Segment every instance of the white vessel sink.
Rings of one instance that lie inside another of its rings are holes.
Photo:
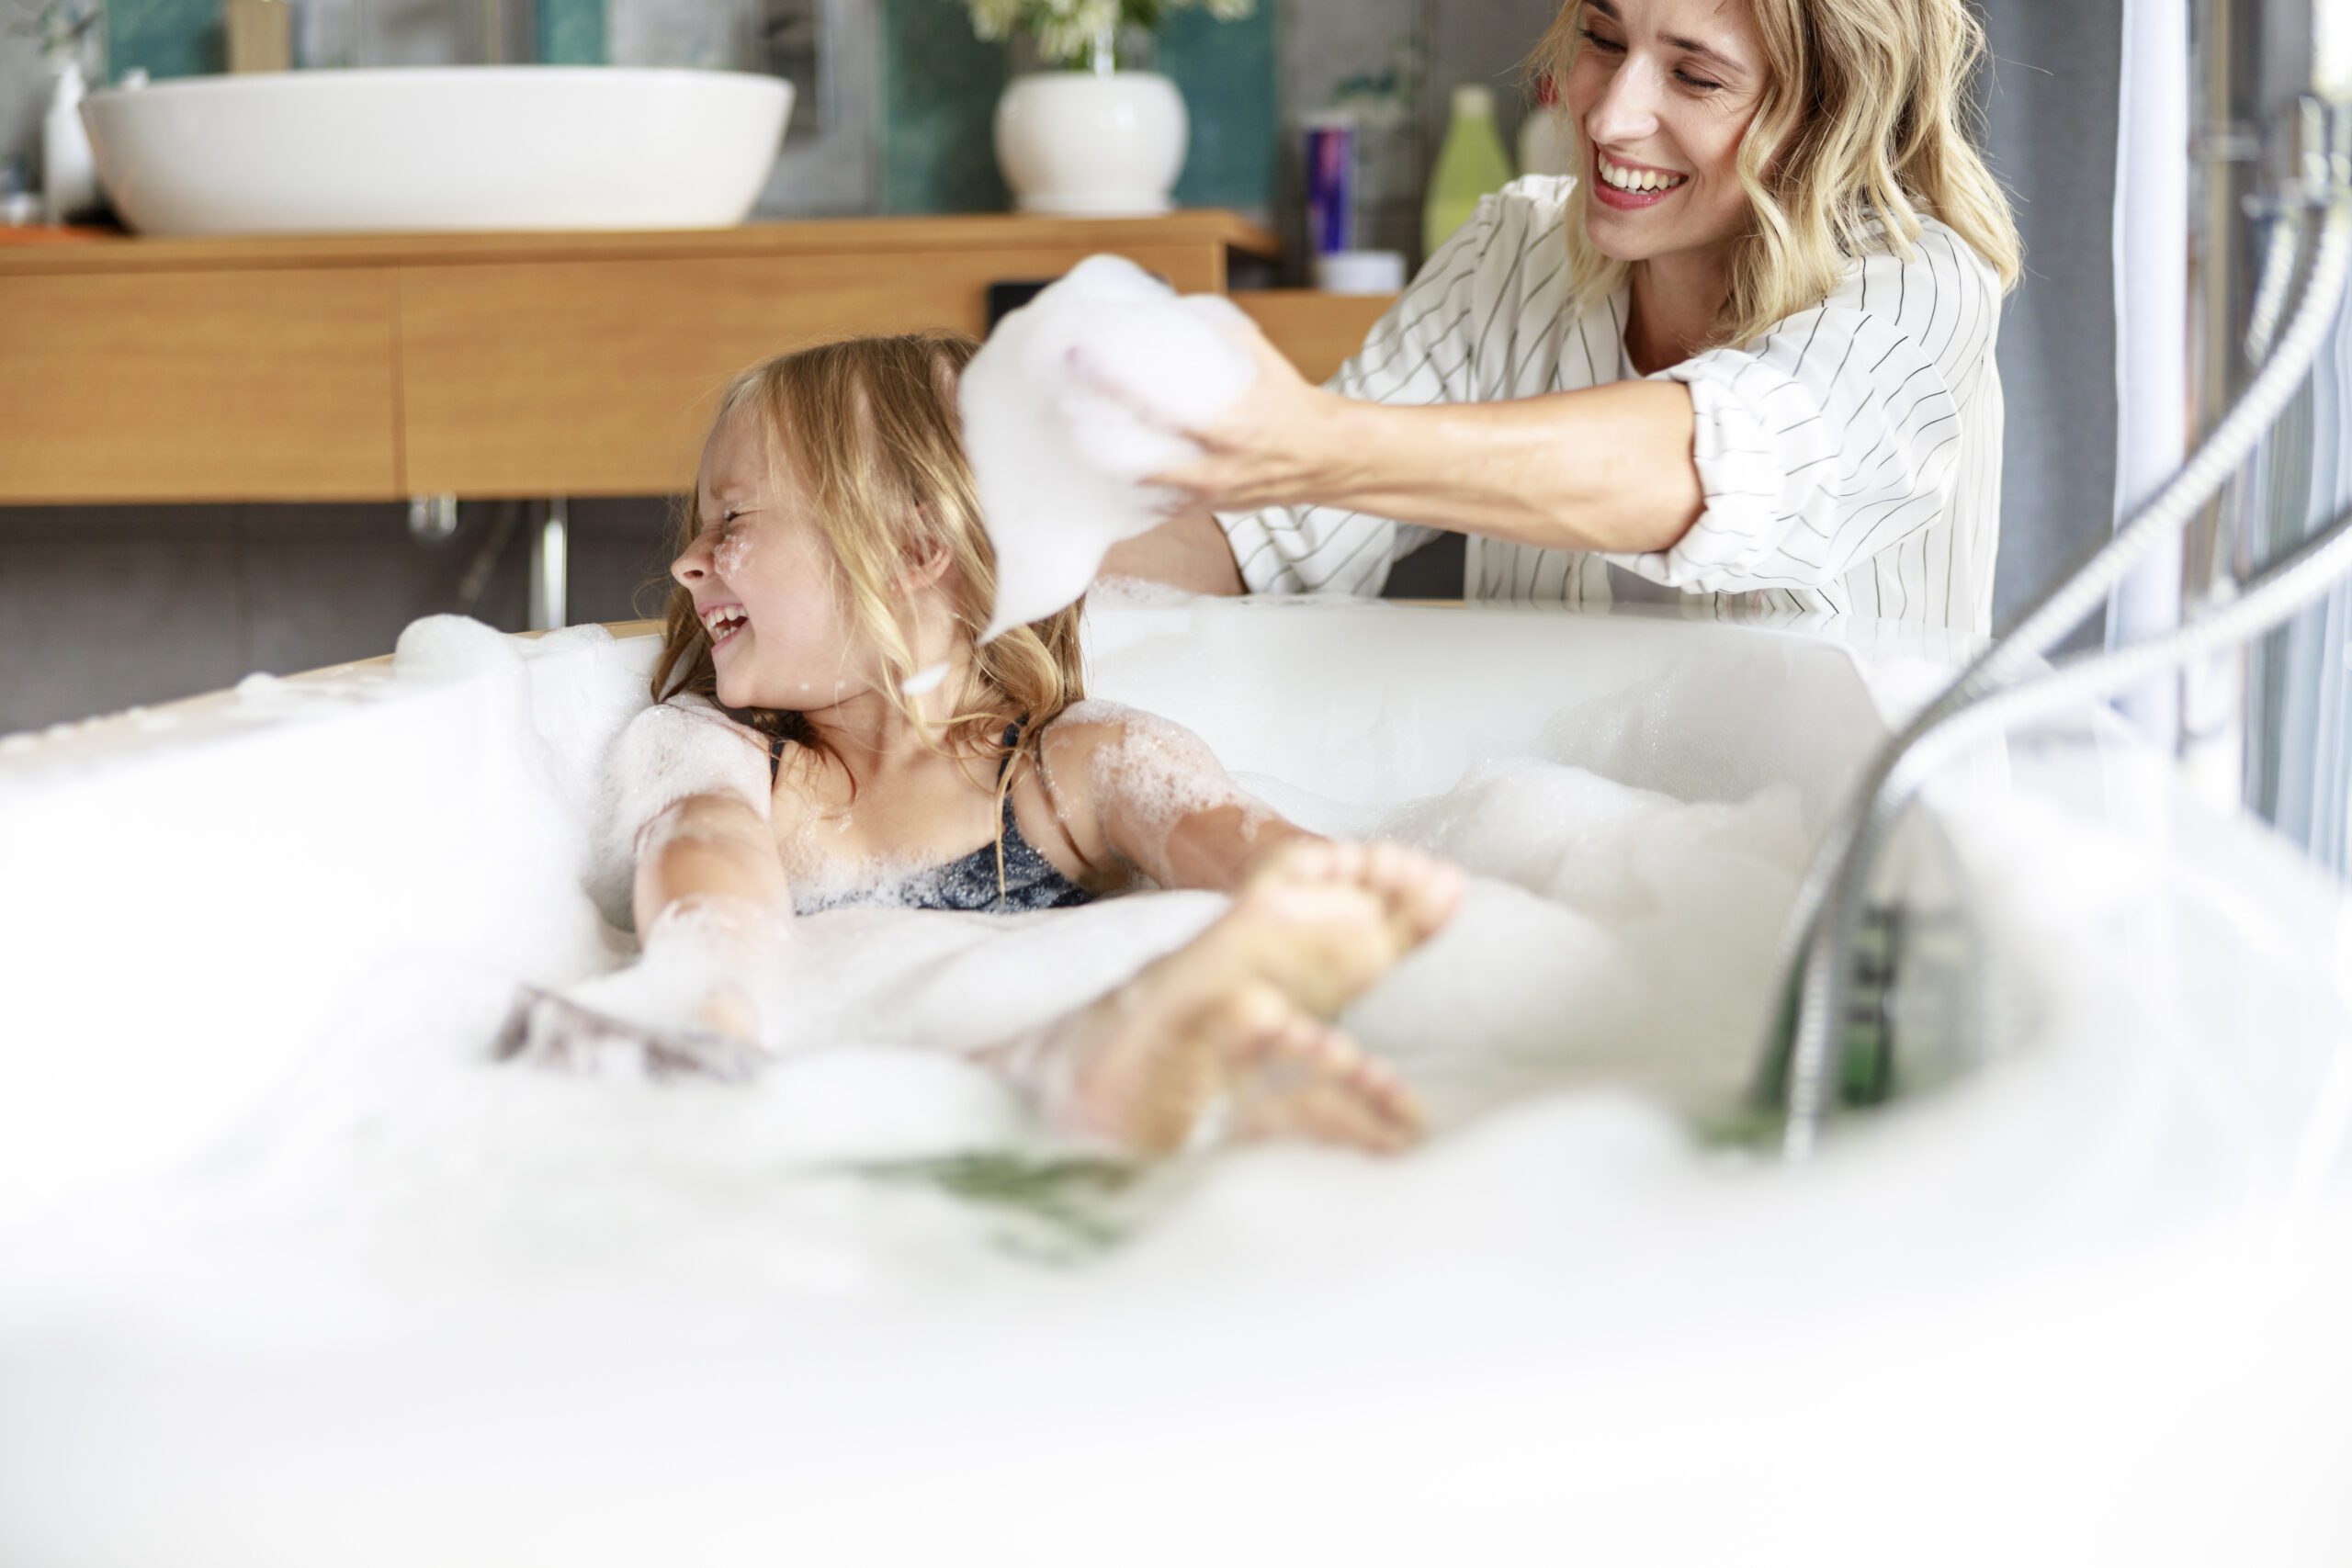
[[[164,235],[722,227],[741,221],[758,198],[775,160],[794,91],[787,81],[758,74],[686,70],[522,66],[317,71],[191,78],[93,93],[83,105],[100,176],[125,224],[142,233]]]

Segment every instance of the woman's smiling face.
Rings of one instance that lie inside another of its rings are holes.
[[[699,531],[671,569],[673,579],[690,592],[712,642],[719,701],[729,706],[806,712],[831,707],[871,684],[861,678],[870,661],[850,648],[849,623],[829,548],[797,487],[786,479],[771,481],[756,413],[744,409],[724,420],[707,446],[696,481]]]
[[[1747,0],[1583,0],[1580,45],[1561,96],[1584,141],[1587,232],[1599,252],[1621,263],[1646,261],[1723,247],[1747,231],[1751,205],[1736,176],[1738,149],[1761,101],[1766,78],[1765,55]]]

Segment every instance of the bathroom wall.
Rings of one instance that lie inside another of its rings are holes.
[[[989,118],[1006,73],[1003,49],[978,43],[957,0],[539,0],[537,6],[484,6],[476,0],[296,0],[297,57],[319,64],[435,65],[536,53],[548,62],[688,63],[691,60],[774,69],[778,36],[815,40],[791,134],[760,210],[770,215],[1001,209],[1004,197],[989,145]],[[1516,66],[1556,9],[1557,0],[1261,0],[1253,17],[1227,24],[1181,12],[1163,28],[1157,62],[1184,86],[1196,128],[1180,201],[1234,208],[1276,221],[1295,207],[1296,153],[1287,124],[1296,113],[1346,97],[1367,113],[1367,242],[1410,250],[1429,154],[1455,83],[1485,80],[1498,86],[1508,137],[1521,114]],[[91,67],[112,77],[137,67],[160,79],[221,70],[220,0],[111,0]],[[35,164],[45,78],[30,43],[0,37],[0,162],[16,155]]]
[[[402,626],[421,615],[461,609],[508,629],[525,626],[530,543],[540,511],[519,502],[463,504],[457,536],[426,545],[409,535],[405,505],[0,508],[0,734],[221,688],[255,671],[288,673],[390,651]],[[664,502],[585,500],[571,502],[571,610],[573,620],[610,620],[659,612],[660,592],[639,591],[667,566]],[[469,573],[488,562],[479,600],[462,598]]]

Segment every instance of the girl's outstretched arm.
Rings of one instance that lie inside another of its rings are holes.
[[[767,819],[732,793],[687,795],[661,811],[641,831],[632,892],[636,926],[640,934],[655,931],[663,918],[682,904],[729,902],[787,918],[792,910],[789,890]]]
[[[675,802],[646,826],[633,885],[633,905],[642,949],[650,960],[682,955],[709,966],[694,1020],[701,1026],[739,1039],[756,1040],[763,1034],[764,975],[789,930],[794,908],[767,821],[741,799],[730,795],[698,795]]]
[[[1207,745],[1185,728],[1151,715],[1099,702],[1075,707],[1056,722],[1044,739],[1046,786],[1083,853],[1095,863],[1131,865],[1162,887],[1236,892],[1286,845],[1318,837],[1290,822],[1237,784]]]
[[[628,877],[631,905],[643,956],[641,985],[653,987],[660,976],[690,976],[697,1023],[744,1038],[755,1037],[761,1010],[752,1001],[790,929],[792,901],[767,815],[771,804],[764,738],[734,723],[701,699],[680,697],[641,712],[622,732],[607,759],[606,863]]]

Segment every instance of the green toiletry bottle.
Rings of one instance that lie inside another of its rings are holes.
[[[1434,254],[1473,213],[1480,198],[1510,183],[1514,172],[1495,124],[1495,99],[1490,88],[1470,84],[1453,90],[1451,123],[1436,163],[1424,209],[1424,257]]]

